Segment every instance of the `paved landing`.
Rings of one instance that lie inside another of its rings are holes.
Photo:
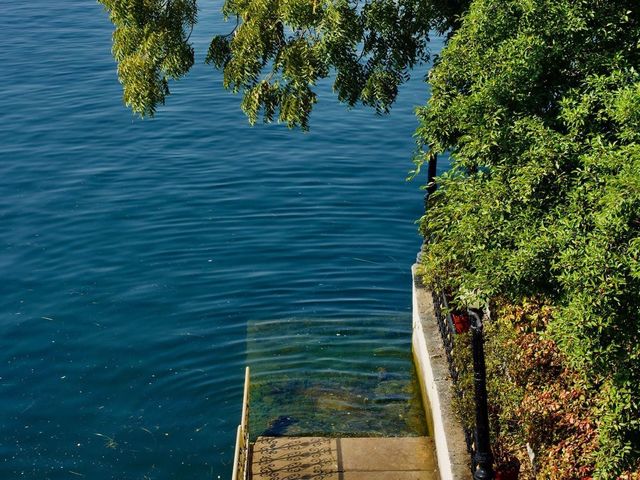
[[[253,447],[251,480],[439,480],[433,442],[430,437],[338,438],[310,437],[259,437]]]

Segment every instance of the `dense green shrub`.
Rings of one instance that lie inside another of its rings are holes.
[[[498,468],[516,458],[521,465],[519,479],[524,480],[539,478],[554,480],[587,480],[592,478],[598,456],[598,419],[601,403],[606,392],[588,388],[578,370],[570,366],[555,342],[545,334],[557,310],[541,300],[525,299],[519,304],[513,304],[500,297],[492,302],[492,320],[485,324],[485,346],[487,365],[487,383],[494,464]],[[460,375],[456,384],[458,396],[454,397],[454,409],[467,429],[475,427],[472,360],[469,333],[456,336],[454,344],[454,361]],[[640,480],[640,470],[618,472],[623,480]],[[535,453],[535,473],[526,447],[528,443]]]
[[[458,302],[487,302],[499,295],[516,304],[527,297],[543,296],[553,304],[555,312],[545,334],[556,345],[569,367],[575,370],[584,389],[597,399],[598,444],[596,478],[614,478],[627,469],[638,468],[640,445],[640,3],[634,1],[518,0],[476,0],[430,74],[433,97],[419,113],[421,124],[417,134],[427,152],[451,152],[453,170],[437,179],[438,187],[420,224],[428,242],[421,270],[427,282],[441,281],[447,289],[458,292]]]

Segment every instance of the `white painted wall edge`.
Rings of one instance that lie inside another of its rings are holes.
[[[446,357],[434,311],[432,293],[416,281],[416,264],[412,268],[413,325],[412,344],[415,363],[427,416],[430,420],[429,425],[436,447],[436,453],[441,480],[460,480],[472,478],[470,466],[470,458],[467,450],[462,425],[455,415],[451,403],[454,394],[452,380],[449,373]]]

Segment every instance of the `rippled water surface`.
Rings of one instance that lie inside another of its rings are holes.
[[[422,194],[417,183],[404,182],[413,147],[414,106],[424,103],[429,91],[419,78],[402,91],[401,100],[390,117],[379,117],[365,108],[351,111],[336,103],[326,85],[312,120],[312,133],[304,134],[277,125],[249,128],[239,108],[239,98],[221,91],[221,76],[201,63],[209,36],[229,28],[218,20],[219,2],[203,2],[199,25],[194,34],[199,63],[187,78],[173,85],[173,94],[154,120],[138,121],[123,106],[110,50],[111,25],[100,6],[89,0],[3,0],[0,9],[0,116],[0,416],[0,479],[202,479],[229,478],[245,363],[252,366],[254,379],[252,433],[379,435],[425,433],[410,357],[410,267],[420,243],[414,222],[421,214]]]

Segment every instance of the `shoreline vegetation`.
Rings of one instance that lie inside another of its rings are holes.
[[[424,282],[452,293],[457,306],[488,305],[495,319],[487,325],[487,360],[492,431],[497,457],[522,451],[527,443],[535,451],[539,479],[640,478],[640,145],[640,6],[632,1],[473,1],[460,29],[455,32],[429,76],[433,96],[419,114],[422,123],[417,133],[428,153],[450,153],[453,168],[435,180],[438,188],[431,196],[420,227],[426,239],[420,272]]]
[[[429,33],[447,34],[447,41],[428,76],[432,97],[418,112],[416,175],[431,156],[449,155],[452,169],[436,178],[420,227],[426,241],[419,272],[424,283],[450,292],[457,307],[485,304],[494,316],[487,328],[487,359],[494,453],[497,458],[524,457],[527,445],[535,454],[538,479],[640,479],[640,166],[640,6],[636,0],[474,0],[470,1],[372,0],[363,5],[345,0],[226,0],[222,13],[231,20],[230,33],[213,37],[206,61],[224,72],[224,88],[242,94],[242,107],[251,123],[278,121],[307,131],[316,96],[313,90],[319,79],[332,77],[337,98],[350,106],[364,104],[386,113],[415,65],[429,60]],[[153,115],[169,94],[170,82],[185,75],[195,60],[189,37],[197,18],[196,1],[154,2],[102,0],[115,26],[113,50],[126,104],[141,115]],[[463,341],[458,341],[459,359],[466,365]]]

